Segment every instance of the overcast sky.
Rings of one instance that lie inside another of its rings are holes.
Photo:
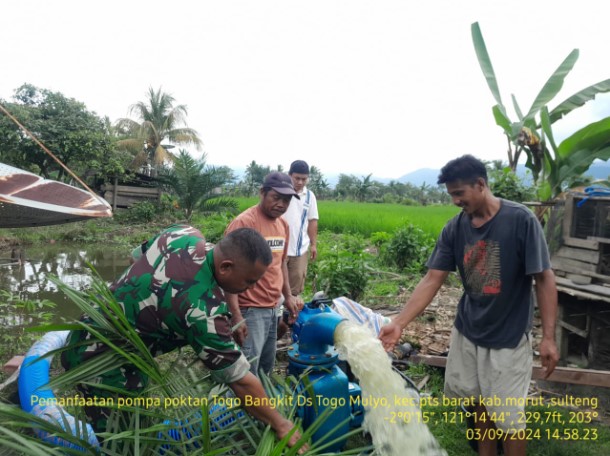
[[[479,21],[506,106],[513,92],[523,111],[527,111],[541,87],[572,49],[580,48],[580,57],[551,108],[582,88],[610,77],[608,5],[601,1],[511,0],[462,0],[393,1],[328,0],[158,1],[7,0],[0,2],[0,98],[11,99],[14,89],[27,82],[82,101],[90,110],[114,120],[128,115],[129,105],[144,99],[149,87],[162,88],[188,107],[188,124],[200,133],[209,163],[243,169],[252,160],[265,165],[287,167],[294,159],[304,159],[328,174],[343,173],[395,178],[419,168],[439,168],[453,157],[469,152],[483,159],[506,159],[506,142],[490,111],[494,102],[480,70],[472,45],[470,23]],[[558,136],[564,136],[589,122],[610,115],[610,97],[605,96],[558,124]]]

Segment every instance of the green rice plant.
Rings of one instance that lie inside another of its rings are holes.
[[[326,229],[336,233],[358,233],[367,237],[376,232],[383,232],[392,233],[401,227],[410,224],[416,226],[433,237],[437,237],[445,224],[450,219],[459,211],[455,206],[406,206],[398,204],[377,204],[350,202],[322,201],[318,203],[320,216],[319,229]]]
[[[446,222],[458,213],[459,209],[453,205],[443,206],[408,206],[400,204],[384,203],[379,204],[359,202],[322,200],[318,202],[319,216],[319,231],[326,230],[341,234],[346,233],[359,234],[368,237],[377,232],[383,232],[392,233],[397,229],[410,223],[437,238]],[[259,198],[236,198],[241,212],[242,211],[258,203]]]

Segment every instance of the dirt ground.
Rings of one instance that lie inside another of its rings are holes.
[[[426,309],[423,314],[408,326],[403,333],[402,343],[409,342],[420,354],[441,356],[446,355],[449,349],[449,341],[458,303],[462,293],[461,288],[443,286],[439,291],[433,301]],[[599,397],[601,413],[599,417],[602,422],[610,425],[610,395],[607,389],[577,385],[563,384],[538,380],[531,380],[529,395],[544,397],[570,395],[584,397]],[[542,331],[540,318],[535,311],[533,321],[532,334],[533,338],[534,364],[540,364],[538,348],[542,337]],[[397,310],[389,311],[380,311],[389,316],[397,314]],[[406,302],[409,297],[406,293],[401,302]],[[400,352],[395,351],[395,355],[400,357]]]
[[[462,290],[461,288],[451,287],[443,285],[432,302],[425,310],[421,316],[407,326],[403,334],[402,342],[407,342],[416,347],[419,353],[429,355],[443,355],[448,352],[450,335]],[[537,356],[537,351],[542,335],[540,319],[535,314],[532,328],[534,352]],[[390,317],[399,311],[380,311]],[[405,295],[400,301],[406,302],[409,296]],[[539,360],[535,358],[535,363]]]

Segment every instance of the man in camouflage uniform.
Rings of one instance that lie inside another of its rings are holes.
[[[173,225],[136,249],[133,256],[135,261],[110,288],[128,320],[154,355],[168,352],[178,347],[190,345],[212,374],[212,378],[219,382],[228,384],[242,401],[246,397],[266,397],[259,379],[249,372],[250,365],[232,338],[224,292],[240,293],[252,287],[265,272],[272,259],[270,248],[264,238],[254,230],[246,228],[234,231],[221,240],[214,249],[206,251],[204,236],[196,229],[186,225]],[[71,333],[68,342],[73,346],[62,353],[62,365],[68,370],[110,349],[101,343],[74,345],[92,339],[89,331],[79,330]],[[127,365],[109,371],[92,382],[136,392],[143,389],[149,379],[135,367]],[[269,407],[247,407],[248,412],[265,423],[270,424],[281,439],[293,428],[293,424]],[[97,430],[104,430],[108,411],[98,407],[90,407],[87,412]],[[107,390],[80,384],[79,388],[86,397],[107,397],[112,393]],[[87,324],[95,325],[89,318]],[[291,444],[299,438],[292,437]]]

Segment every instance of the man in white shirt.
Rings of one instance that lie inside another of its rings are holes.
[[[315,261],[317,254],[318,211],[316,198],[313,192],[306,187],[309,177],[309,166],[304,160],[295,160],[290,167],[289,172],[294,188],[301,198],[292,198],[289,208],[283,216],[289,225],[290,235],[288,250],[288,272],[292,295],[297,296],[303,292],[308,263],[309,259]]]

